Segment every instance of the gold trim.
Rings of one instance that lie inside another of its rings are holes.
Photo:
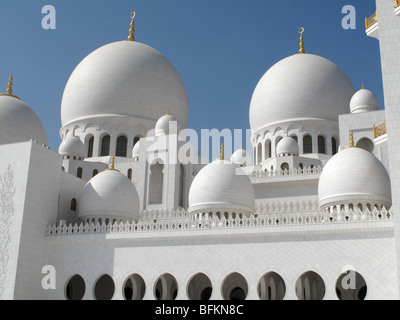
[[[400,5],[400,0],[395,0],[395,8],[399,7]]]

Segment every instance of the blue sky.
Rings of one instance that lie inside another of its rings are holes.
[[[136,10],[135,27],[136,40],[150,45],[167,57],[180,73],[187,89],[190,106],[189,127],[199,132],[202,128],[214,129],[249,129],[249,105],[253,91],[262,75],[276,62],[298,52],[299,27],[305,27],[304,35],[306,51],[327,58],[336,64],[346,73],[358,90],[364,81],[366,88],[374,91],[383,107],[383,95],[379,47],[378,40],[366,36],[364,19],[375,12],[375,0],[296,0],[115,0],[111,1],[91,0],[11,0],[0,0],[0,92],[5,92],[10,74],[14,75],[14,92],[38,114],[46,129],[51,149],[57,150],[60,143],[59,130],[61,126],[60,109],[63,90],[72,71],[85,56],[101,46],[116,41],[127,39],[131,12]],[[56,8],[56,30],[44,30],[41,25],[42,17],[42,7],[49,4]],[[344,30],[341,23],[344,16],[341,9],[346,5],[353,5],[356,10],[356,30]]]

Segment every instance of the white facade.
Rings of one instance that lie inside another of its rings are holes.
[[[254,164],[249,163],[251,156],[242,148],[233,153],[231,160],[224,159],[223,149],[219,159],[198,163],[202,156],[192,153],[193,149],[179,130],[187,127],[189,110],[185,88],[176,70],[160,53],[146,45],[132,41],[121,41],[99,48],[82,61],[72,74],[66,86],[62,103],[61,145],[57,153],[47,147],[40,120],[22,125],[30,137],[13,133],[13,140],[0,140],[0,298],[5,299],[128,299],[261,300],[328,299],[399,299],[398,180],[396,158],[398,143],[395,120],[399,111],[399,92],[388,83],[385,72],[400,74],[398,52],[389,52],[396,57],[388,59],[389,42],[399,35],[399,25],[391,22],[399,18],[390,7],[377,0],[382,60],[386,110],[379,110],[375,95],[366,89],[356,91],[347,76],[333,63],[314,54],[302,53],[283,59],[265,73],[255,89],[249,108]],[[8,91],[0,97],[0,124],[8,111],[22,102]],[[387,25],[396,30],[394,36],[385,31]],[[31,109],[24,106],[32,119]],[[13,119],[20,120],[15,112]]]

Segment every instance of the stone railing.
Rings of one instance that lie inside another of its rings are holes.
[[[160,232],[227,229],[259,228],[299,226],[306,225],[319,225],[347,223],[357,223],[387,221],[393,220],[393,214],[391,210],[387,210],[384,208],[380,210],[376,209],[370,211],[367,209],[363,210],[357,209],[338,212],[334,210],[330,213],[323,211],[297,212],[266,214],[257,214],[232,218],[215,218],[196,220],[188,217],[172,220],[149,220],[134,222],[123,222],[111,224],[99,223],[83,223],[74,225],[62,223],[58,225],[49,226],[46,230],[46,236],[78,235],[97,234],[118,234],[152,232]]]
[[[255,212],[258,214],[284,213],[305,212],[316,212],[320,210],[318,200],[311,200],[307,201],[303,200],[304,201],[298,201],[292,202],[294,201],[286,202],[287,201],[280,202],[276,201],[263,203],[259,203],[255,208]]]
[[[260,180],[272,178],[291,177],[296,176],[319,175],[320,175],[322,171],[322,167],[318,166],[319,167],[311,167],[300,169],[302,168],[295,168],[288,170],[284,170],[264,171],[260,170],[256,171],[253,171],[248,177],[252,180]]]

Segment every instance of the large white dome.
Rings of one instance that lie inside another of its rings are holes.
[[[79,211],[78,215],[81,220],[102,219],[107,219],[121,221],[130,221],[139,219],[140,205],[138,193],[134,185],[128,178],[118,171],[114,170],[106,170],[93,177],[85,186],[81,194],[79,201]]]
[[[182,127],[187,127],[189,110],[186,90],[179,74],[170,62],[160,53],[147,45],[134,41],[125,41],[113,42],[101,47],[90,54],[76,67],[69,79],[63,94],[61,110],[62,127],[76,121],[104,116],[113,116],[133,117],[143,121],[150,120],[155,122],[169,110],[175,116]]]
[[[188,211],[193,214],[202,212],[219,211],[226,211],[248,213],[254,213],[255,199],[254,190],[250,180],[246,173],[240,167],[227,160],[221,160],[217,159],[203,168],[196,176],[191,185],[189,195],[189,206]]]
[[[27,105],[16,97],[4,94],[0,96],[0,144],[5,144],[23,142],[28,141],[32,139],[43,145],[48,145],[47,135],[43,125],[36,113]]]
[[[330,159],[324,168],[319,179],[318,192],[320,206],[324,209],[331,206],[337,206],[343,204],[352,204],[357,207],[357,203],[384,206],[388,209],[391,205],[391,191],[390,178],[383,164],[371,153],[363,149],[355,147],[351,147],[343,150],[338,153]]]
[[[256,131],[267,126],[289,121],[314,119],[333,120],[338,121],[338,115],[348,113],[350,100],[355,92],[353,85],[346,75],[332,62],[322,57],[311,54],[297,54],[288,57],[277,63],[266,72],[257,85],[252,96],[249,115],[251,128]]]

